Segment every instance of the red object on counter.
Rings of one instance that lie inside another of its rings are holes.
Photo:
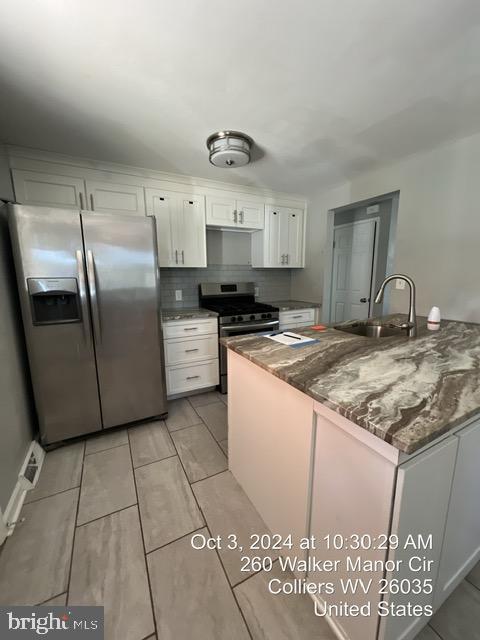
[[[318,324],[320,325],[314,325],[311,327],[310,328],[314,330],[321,331],[326,331],[327,329],[328,328],[324,325]]]

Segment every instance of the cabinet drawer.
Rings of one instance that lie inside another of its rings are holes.
[[[310,309],[306,309],[284,312],[280,312],[279,316],[280,318],[280,324],[288,324],[297,326],[301,326],[300,322],[301,323],[313,323],[315,315],[315,309],[311,308]]]
[[[218,358],[218,336],[215,334],[185,339],[172,339],[164,341],[165,349],[165,357],[166,365],[172,365],[188,363],[203,360],[207,360],[213,358]]]
[[[201,319],[185,321],[174,321],[163,323],[164,339],[174,338],[189,337],[199,335],[214,334],[218,335],[218,324],[216,318],[204,318],[206,319]]]
[[[175,394],[217,385],[219,382],[219,366],[218,359],[214,359],[207,362],[184,366],[166,367],[167,389],[167,395],[171,395]]]
[[[312,326],[312,322],[298,322],[294,323],[288,323],[286,324],[280,323],[280,330],[284,331],[285,330],[290,330],[303,327],[310,327]]]

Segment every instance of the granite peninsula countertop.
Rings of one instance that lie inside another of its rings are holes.
[[[282,345],[262,336],[249,335],[221,339],[226,346],[299,390],[406,453],[413,452],[480,412],[480,324],[443,321],[439,332],[427,331],[425,318],[418,318],[418,337],[413,339],[397,336],[375,339],[358,336],[330,328],[323,332],[301,328],[299,334],[319,339],[313,345],[296,348]],[[387,318],[395,322],[404,321],[406,316],[399,314]]]
[[[162,321],[165,322],[175,320],[183,320],[203,318],[213,317],[217,317],[219,315],[217,313],[203,308],[180,308],[178,309],[162,309],[161,312]]]

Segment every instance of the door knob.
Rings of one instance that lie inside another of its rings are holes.
[[[369,300],[369,298],[364,297],[360,299],[360,302],[363,303],[367,303]]]

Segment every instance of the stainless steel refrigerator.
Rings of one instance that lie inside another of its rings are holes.
[[[9,205],[9,222],[35,400],[42,443],[47,444],[107,428],[166,413],[166,403],[159,301],[159,286],[154,218],[150,217],[102,214],[35,206]]]

